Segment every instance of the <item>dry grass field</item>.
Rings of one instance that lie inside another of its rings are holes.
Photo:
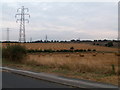
[[[118,68],[118,56],[114,53],[104,53],[106,54],[100,53],[46,53],[38,53],[34,54],[28,54],[27,59],[27,61],[23,63],[29,64],[29,63],[38,67],[41,66],[46,67],[47,65],[48,70],[47,72],[55,71],[60,72],[62,70],[64,70],[64,73],[67,73],[69,71],[73,73],[69,74],[65,75],[68,77],[70,74],[70,77],[91,80],[95,81],[108,83],[118,85],[118,74],[120,74],[119,72],[120,72]],[[78,73],[76,77],[75,73]],[[113,68],[114,66],[114,70]]]
[[[104,53],[106,54],[100,53],[48,53],[50,54],[42,53],[38,53],[36,54],[28,54],[28,62],[31,61],[39,66],[39,65],[48,66],[52,68],[58,68],[65,69],[78,72],[90,72],[107,73],[111,73],[113,72],[113,68],[112,67],[116,68],[115,69],[116,74],[118,71],[118,56],[117,56],[113,53]]]
[[[26,58],[25,59],[23,63],[26,65],[31,65],[37,67],[35,68],[39,67],[44,66],[42,67],[47,67],[48,72],[58,70],[56,71],[65,70],[65,72],[69,71],[72,72],[71,75],[74,76],[73,73],[78,73],[81,75],[77,75],[77,78],[86,79],[92,79],[90,80],[105,82],[113,84],[118,85],[118,76],[116,75],[120,74],[120,72],[118,68],[118,58],[120,57],[120,53],[119,55],[114,52],[116,52],[119,50],[117,48],[113,48],[100,46],[95,46],[87,44],[75,43],[22,43],[21,45],[25,46],[28,49],[37,49],[41,50],[48,49],[57,50],[66,49],[70,49],[70,47],[74,47],[74,49],[95,49],[98,51],[104,51],[113,52],[113,53],[92,52],[63,52],[45,53],[28,53]],[[8,44],[4,43],[3,42],[3,47],[4,47]],[[26,66],[21,67],[25,69],[28,67]],[[10,45],[14,45],[15,43],[11,43]],[[38,71],[41,69],[40,67]],[[16,44],[20,44],[18,43],[16,43]],[[35,67],[31,68],[34,69],[34,68]]]
[[[74,47],[74,49],[96,49],[98,51],[118,51],[118,49],[117,48],[113,48],[101,46],[96,46],[88,44],[78,43],[22,43],[20,44],[24,46],[28,49],[34,49],[41,50],[48,49],[57,50],[66,49],[70,49],[70,47]],[[16,44],[17,45],[21,43],[10,43],[10,45],[15,45]],[[3,47],[7,45],[6,43],[2,43],[2,45]]]

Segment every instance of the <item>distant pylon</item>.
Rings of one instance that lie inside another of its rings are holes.
[[[8,27],[7,29],[7,41],[9,41],[9,31],[10,31]]]
[[[46,34],[45,39],[46,43],[47,42],[47,38],[48,38]]]
[[[30,37],[30,42],[32,42],[32,37]]]
[[[25,22],[26,20],[29,24],[29,20],[27,19],[25,19],[25,15],[28,15],[30,19],[30,15],[26,13],[25,14],[25,10],[27,12],[30,10],[28,8],[24,8],[24,6],[21,7],[23,8],[19,8],[18,7],[17,12],[19,12],[19,13],[15,15],[15,18],[20,15],[20,19],[17,19],[16,22],[20,21],[18,22],[20,22],[20,27],[19,38],[19,42],[26,42],[25,28]]]

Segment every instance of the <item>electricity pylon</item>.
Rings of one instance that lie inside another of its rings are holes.
[[[17,16],[20,16],[20,19],[17,19],[16,22],[20,21],[18,22],[20,22],[20,27],[19,38],[19,42],[26,42],[25,28],[25,22],[26,20],[28,24],[29,22],[29,20],[24,18],[26,17],[24,16],[28,15],[30,19],[30,15],[27,13],[25,12],[29,12],[29,9],[28,8],[24,8],[24,6],[21,7],[23,8],[19,8],[18,7],[17,12],[20,12],[14,16],[16,17],[14,18],[17,18]]]
[[[9,43],[9,31],[10,31],[8,27],[7,29],[7,40]]]
[[[45,39],[46,43],[48,41],[47,38],[48,38],[46,34]]]
[[[32,37],[30,37],[30,42],[32,42]]]

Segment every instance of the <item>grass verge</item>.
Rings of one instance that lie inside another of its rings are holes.
[[[81,79],[90,80],[94,81],[107,83],[115,85],[118,85],[118,76],[114,74],[102,74],[95,72],[92,73],[88,72],[84,72],[82,73],[74,71],[70,71],[65,69],[55,68],[47,66],[41,65],[37,65],[33,63],[35,62],[24,63],[20,62],[22,63],[17,62],[13,62],[3,59],[3,66],[5,66],[18,69],[27,70],[33,71],[36,72],[43,72],[47,73],[54,74],[66,77],[73,78]]]

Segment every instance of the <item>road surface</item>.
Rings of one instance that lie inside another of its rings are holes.
[[[72,87],[59,84],[46,81],[42,80],[40,80],[33,78],[29,77],[16,74],[15,74],[8,72],[3,72],[2,75],[2,82],[3,88],[72,88]]]

